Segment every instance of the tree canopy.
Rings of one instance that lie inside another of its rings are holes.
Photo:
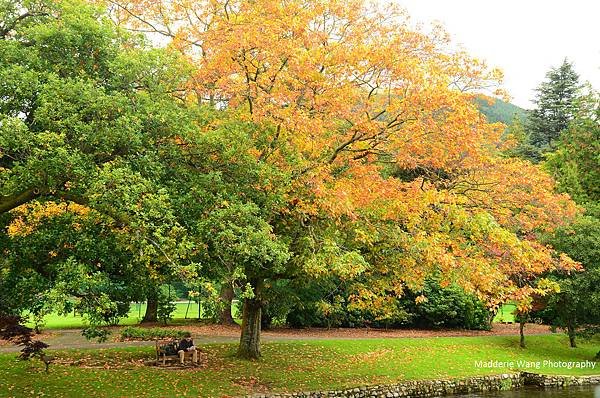
[[[575,217],[579,210],[566,194],[557,194],[551,177],[529,162],[505,156],[511,142],[503,137],[503,125],[487,123],[473,101],[482,90],[497,91],[502,73],[452,47],[446,34],[437,27],[428,33],[415,28],[400,10],[374,8],[361,0],[308,3],[304,1],[134,1],[105,3],[96,8],[69,1],[44,3],[39,19],[13,17],[28,9],[26,4],[14,3],[1,26],[11,26],[2,43],[0,75],[9,76],[1,94],[0,151],[0,208],[8,237],[3,236],[3,274],[16,267],[12,245],[27,237],[33,215],[22,214],[29,208],[43,212],[47,202],[76,203],[90,212],[72,217],[91,217],[107,227],[106,237],[129,258],[126,262],[152,281],[177,272],[182,278],[204,277],[232,281],[243,291],[243,321],[239,356],[260,357],[260,315],[277,281],[332,276],[351,282],[350,303],[385,318],[405,291],[422,289],[428,277],[437,275],[441,286],[457,285],[482,299],[492,310],[510,298],[527,309],[534,295],[543,295],[555,288],[551,281],[532,277],[553,270],[568,272],[579,267],[572,259],[539,242],[539,233],[550,232]],[[98,251],[93,259],[75,252],[68,242],[67,259],[92,268],[114,254]],[[124,29],[146,32],[167,48],[150,49]],[[107,18],[101,7],[107,7],[115,27]],[[76,233],[97,233],[92,229],[75,229]],[[428,299],[418,295],[416,304]]]
[[[600,278],[600,194],[598,188],[600,181],[600,101],[596,92],[580,98],[580,108],[574,119],[562,133],[558,141],[556,150],[548,154],[545,166],[556,178],[559,189],[570,194],[586,211],[585,215],[577,219],[573,224],[559,229],[549,239],[550,243],[582,264],[585,268],[585,272],[570,276],[560,275],[561,292],[552,296],[543,315],[553,324],[567,329],[571,342],[571,346],[575,346],[575,337],[578,331],[585,330],[597,332],[600,321],[600,295],[598,289]]]
[[[309,5],[301,1],[284,2],[160,2],[110,2],[113,17],[120,25],[166,37],[169,46],[182,52],[197,67],[190,89],[198,102],[234,110],[240,119],[256,124],[259,134],[251,138],[260,146],[252,150],[258,162],[275,167],[289,176],[281,201],[266,219],[292,252],[286,272],[266,272],[261,278],[290,277],[289,268],[315,275],[336,271],[350,278],[358,274],[369,274],[373,283],[358,287],[352,298],[360,305],[383,305],[410,285],[422,283],[425,276],[438,269],[446,279],[456,279],[494,304],[513,296],[527,305],[527,298],[536,287],[515,282],[525,275],[539,273],[559,266],[574,267],[565,257],[563,263],[548,249],[534,241],[536,232],[548,230],[575,215],[575,208],[566,196],[554,195],[552,180],[528,163],[500,157],[502,126],[485,122],[473,103],[475,92],[499,86],[500,73],[450,46],[447,35],[438,28],[428,34],[411,26],[405,15],[397,10],[371,8],[363,1],[329,1]],[[256,298],[256,289],[264,287],[261,281],[250,280]],[[258,350],[250,350],[249,356],[258,356]]]
[[[157,159],[173,137],[190,127],[175,92],[185,79],[182,64],[177,62],[177,57],[165,51],[146,49],[138,38],[119,32],[100,10],[75,2],[22,2],[4,1],[1,8],[3,35],[0,45],[0,217],[2,221],[2,285],[9,288],[8,295],[18,292],[31,296],[25,299],[2,300],[2,312],[20,311],[41,297],[34,296],[42,290],[47,294],[50,287],[62,287],[66,296],[70,294],[83,298],[96,288],[104,292],[111,289],[110,299],[127,303],[135,296],[125,293],[124,279],[129,275],[128,286],[135,286],[132,269],[137,268],[137,275],[149,275],[157,264],[175,259],[187,249],[183,228],[175,219],[169,198],[159,183],[162,164]],[[23,289],[21,283],[34,283],[36,288]],[[85,282],[95,286],[84,289]]]

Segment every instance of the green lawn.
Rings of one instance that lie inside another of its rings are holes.
[[[515,323],[515,313],[517,308],[515,304],[504,304],[499,310],[494,318],[493,322],[500,323]]]
[[[0,381],[0,396],[30,397],[42,394],[55,397],[158,397],[181,396],[221,397],[261,391],[301,391],[349,387],[370,384],[392,383],[403,380],[467,376],[504,373],[508,370],[477,368],[474,363],[480,360],[525,361],[583,361],[592,359],[600,347],[592,343],[582,343],[578,349],[570,349],[563,335],[528,336],[528,348],[523,350],[518,347],[518,337],[476,337],[408,339],[328,340],[309,340],[263,344],[263,359],[259,363],[234,359],[235,344],[211,345],[203,347],[208,356],[206,368],[173,370],[142,366],[138,361],[154,356],[152,347],[104,350],[57,351],[53,353],[64,362],[52,365],[50,374],[45,374],[39,362],[23,362],[14,359],[15,355],[0,355]],[[536,372],[552,374],[600,374],[600,369],[555,369],[543,367]],[[80,359],[86,367],[70,366],[69,361]]]
[[[86,319],[78,314],[58,315],[55,312],[44,317],[44,323],[43,328],[48,329],[82,328],[86,325]],[[187,319],[198,319],[199,310],[198,303],[193,302],[189,304],[189,309],[187,302],[177,302],[176,309],[172,316],[175,322],[184,320],[187,312]],[[143,317],[146,309],[145,303],[138,304],[133,302],[127,317],[120,320],[119,325],[134,325],[139,323]],[[204,312],[202,311],[199,313],[204,317]],[[32,321],[27,324],[33,326]]]
[[[82,328],[86,325],[85,318],[71,313],[67,315],[60,315],[53,313],[48,315],[44,319],[45,323],[43,328],[48,329]],[[188,302],[180,302],[176,304],[176,309],[173,315],[173,322],[179,322],[185,319],[187,310],[187,319],[198,319],[198,303],[191,302],[188,309]],[[134,325],[139,323],[144,315],[146,307],[146,303],[137,304],[133,302],[127,317],[120,320],[120,325]],[[514,323],[514,312],[517,307],[513,304],[504,304],[494,318],[494,322],[502,323],[503,322]],[[233,311],[235,316],[237,315],[234,307]],[[204,316],[203,310],[199,313]],[[27,325],[32,326],[31,322]]]

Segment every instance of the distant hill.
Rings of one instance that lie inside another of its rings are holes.
[[[487,118],[488,122],[494,123],[495,122],[501,122],[507,125],[511,124],[515,116],[523,120],[526,118],[527,114],[526,110],[515,105],[499,99],[484,97],[479,97],[475,99],[481,113],[483,113]]]

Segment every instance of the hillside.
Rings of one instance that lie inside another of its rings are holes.
[[[526,118],[527,112],[526,110],[515,105],[504,101],[500,99],[491,98],[482,96],[475,99],[476,102],[480,110],[487,118],[489,122],[501,122],[507,125],[511,124],[515,116],[523,120]]]

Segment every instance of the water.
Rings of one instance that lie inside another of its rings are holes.
[[[460,398],[600,398],[600,386],[582,386],[578,387],[572,387],[561,389],[548,389],[526,388],[519,390],[488,393],[479,393],[463,395],[458,395],[453,397]]]

